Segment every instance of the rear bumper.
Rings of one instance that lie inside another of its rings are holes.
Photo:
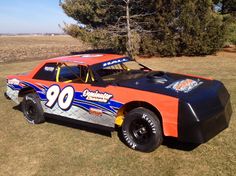
[[[6,99],[10,100],[10,97],[8,96],[6,92],[5,91],[4,95]]]
[[[206,98],[205,102],[197,103],[196,104],[192,103],[180,102],[179,107],[178,134],[178,138],[180,141],[192,143],[202,143],[206,142],[218,134],[229,126],[230,119],[232,114],[232,109],[230,101],[230,97],[226,89],[225,89],[223,85],[216,92],[213,98],[205,97]]]
[[[9,99],[13,100],[16,104],[20,104],[18,97],[19,95],[19,90],[15,90],[11,87],[7,86],[7,90],[4,94],[7,99]]]

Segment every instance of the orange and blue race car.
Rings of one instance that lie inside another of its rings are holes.
[[[29,123],[36,124],[44,122],[47,114],[79,121],[96,126],[97,125],[113,129],[120,127],[123,138],[126,144],[133,149],[145,152],[151,152],[160,146],[165,136],[173,137],[181,141],[192,143],[204,143],[228,127],[232,112],[230,100],[230,96],[224,85],[219,81],[196,76],[179,74],[153,70],[128,57],[119,55],[109,54],[85,54],[83,55],[68,56],[45,60],[29,73],[7,76],[7,84],[6,97],[21,105],[25,117]]]

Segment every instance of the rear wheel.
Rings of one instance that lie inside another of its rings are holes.
[[[122,132],[124,140],[126,143],[130,148],[144,152],[149,152],[153,151],[160,146],[163,140],[162,130],[160,122],[157,116],[151,111],[145,108],[140,107],[132,110],[125,117],[124,123],[122,126]]]
[[[44,122],[45,120],[43,111],[39,98],[36,94],[27,94],[24,98],[22,104],[22,110],[24,114],[25,117],[29,123],[34,124],[39,124]]]

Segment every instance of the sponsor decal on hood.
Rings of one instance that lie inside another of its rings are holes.
[[[202,84],[204,83],[198,79],[199,80],[186,79],[184,80],[180,80],[175,82],[171,84],[166,87],[168,89],[172,89],[176,91],[177,92],[182,92],[187,93],[191,91],[196,88]]]

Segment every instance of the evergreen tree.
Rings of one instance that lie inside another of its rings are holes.
[[[104,48],[111,47],[119,51],[127,51],[131,55],[136,54],[172,56],[175,55],[195,55],[210,54],[216,51],[224,44],[225,25],[222,16],[216,13],[213,8],[213,4],[212,0],[202,0],[198,1],[192,0],[95,0],[65,0],[62,7],[67,15],[78,21],[78,25],[65,25],[64,31],[73,36],[81,38],[83,41],[91,43],[95,48]]]
[[[148,22],[147,18],[155,12],[155,0],[100,0],[96,1],[92,0],[66,0],[62,3],[62,7],[67,15],[71,17],[80,23],[81,23],[87,26],[85,28],[77,25],[65,25],[65,31],[69,34],[75,37],[80,37],[84,41],[91,43],[94,47],[112,47],[119,51],[124,51],[127,47],[128,54],[132,56],[135,50],[139,50],[138,46],[140,46],[135,44],[139,41],[139,35],[140,31],[145,32],[146,26]],[[150,32],[149,28],[147,32]]]
[[[191,0],[159,0],[157,3],[157,13],[155,17],[155,22],[153,26],[157,32],[143,39],[141,47],[143,54],[147,53],[151,55],[154,53],[158,53],[165,56],[180,55],[202,55],[214,53],[216,51],[221,48],[224,42],[225,27],[222,16],[215,13],[212,9],[212,1],[208,0],[195,1]],[[151,40],[155,40],[151,42]]]

